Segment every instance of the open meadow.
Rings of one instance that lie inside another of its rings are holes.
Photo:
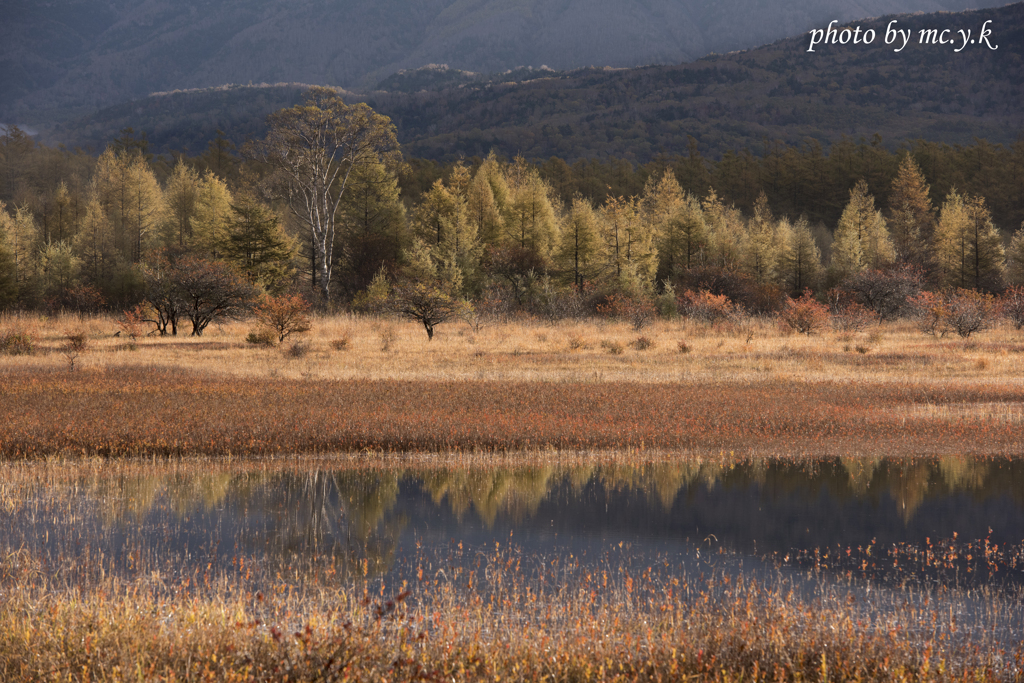
[[[759,318],[714,327],[684,320],[656,322],[640,331],[616,321],[449,323],[429,343],[422,327],[390,319],[341,315],[314,319],[312,331],[271,347],[249,344],[247,322],[213,324],[202,337],[146,336],[130,344],[111,317],[14,315],[0,319],[0,334],[32,340],[31,354],[0,354],[0,678],[7,680],[1020,680],[1024,675],[1019,455],[1024,448],[1024,334],[1006,325],[965,338],[927,336],[909,322],[801,336]],[[819,544],[815,523],[845,518],[844,533]],[[72,350],[67,338],[82,333],[86,342]]]

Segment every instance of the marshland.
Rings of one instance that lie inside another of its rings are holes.
[[[1018,679],[1021,671],[1024,500],[1020,462],[1024,339],[1007,322],[967,339],[925,333],[909,321],[801,335],[770,317],[713,322],[658,320],[640,330],[619,319],[452,321],[428,341],[421,325],[384,316],[312,315],[308,329],[277,345],[252,344],[253,320],[215,323],[202,337],[144,336],[127,345],[118,316],[13,314],[1,321],[5,336],[31,340],[31,354],[0,354],[3,547],[0,665],[6,679],[146,680],[515,680],[830,679],[901,680]],[[68,340],[84,338],[71,360]]]

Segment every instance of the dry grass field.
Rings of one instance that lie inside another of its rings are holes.
[[[600,320],[555,324],[528,320],[471,327],[461,322],[442,326],[432,343],[417,325],[386,319],[343,316],[315,319],[312,331],[274,348],[247,344],[248,323],[215,324],[202,338],[145,336],[129,351],[114,319],[23,316],[0,320],[0,334],[14,330],[36,340],[30,355],[0,355],[0,453],[9,458],[61,455],[144,455],[310,453],[318,452],[641,448],[784,455],[1017,454],[1024,451],[1024,335],[1006,325],[965,339],[927,336],[909,324],[881,325],[859,333],[792,334],[769,321],[753,320],[716,327],[685,321],[660,321],[637,333],[624,323]],[[72,363],[61,347],[72,332],[85,332],[87,345]]]

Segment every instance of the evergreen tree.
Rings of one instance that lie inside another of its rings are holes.
[[[252,283],[272,294],[277,294],[284,290],[293,272],[291,264],[296,252],[296,244],[283,232],[278,215],[251,197],[242,196],[239,202],[231,207],[233,218],[228,222],[226,237],[219,250],[225,261],[232,264]]]
[[[948,196],[942,207],[935,235],[935,250],[939,279],[942,286],[991,290],[1000,288],[1004,263],[1004,250],[998,229],[994,225],[982,197],[962,196],[953,189]]]
[[[405,207],[401,200],[398,179],[382,162],[369,162],[354,169],[348,181],[348,188],[339,205],[334,252],[337,262],[339,286],[350,296],[366,288],[378,270],[383,267],[393,271],[397,268],[401,253],[408,243]]]

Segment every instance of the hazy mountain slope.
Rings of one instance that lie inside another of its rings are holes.
[[[526,64],[564,69],[590,65],[630,66],[657,63],[677,63],[707,54],[754,46],[806,31],[833,18],[844,20],[890,12],[961,9],[965,0],[859,0],[806,0],[798,4],[776,0],[368,0],[4,0],[0,5],[0,120],[31,124],[59,117],[69,109],[81,113],[157,91],[214,86],[226,83],[293,81],[364,87],[399,69],[441,63],[472,71],[501,71]],[[977,7],[998,4],[992,0],[971,0]]]
[[[882,31],[893,17],[907,29],[977,27],[991,20],[999,49],[972,48],[955,55],[950,47],[911,45],[898,54],[879,40],[873,46],[832,46],[808,55],[805,37],[789,39],[748,51],[706,58],[688,64],[623,70],[587,69],[565,72],[523,71],[490,81],[449,70],[428,69],[386,79],[390,92],[375,92],[362,98],[393,119],[406,154],[441,159],[487,154],[493,147],[509,156],[521,153],[533,159],[556,155],[568,160],[611,155],[643,162],[660,154],[686,153],[691,135],[703,153],[712,157],[747,147],[761,153],[765,139],[799,145],[810,138],[827,144],[844,136],[871,138],[876,132],[890,145],[917,138],[950,143],[971,143],[976,136],[1007,145],[1024,132],[1024,3],[1006,7],[954,14],[885,17],[862,24]],[[220,128],[236,141],[262,134],[265,114],[300,100],[300,87],[234,87],[151,97],[114,107],[48,132],[48,141],[101,148],[127,126],[147,131],[156,151],[187,148],[199,153]]]

